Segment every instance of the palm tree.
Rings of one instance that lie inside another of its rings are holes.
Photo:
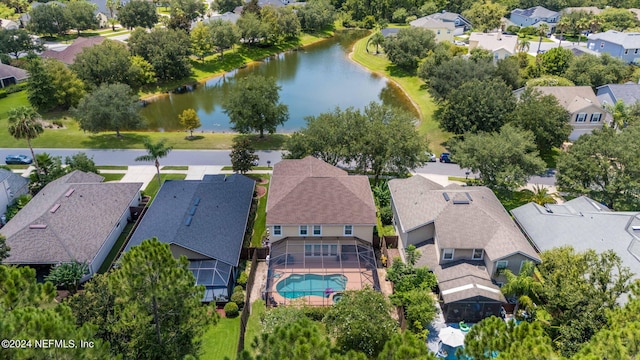
[[[631,116],[629,109],[621,99],[613,105],[606,103],[604,105],[604,109],[612,115],[614,128],[618,129],[622,129],[627,126],[628,123]]]
[[[557,31],[560,31],[561,36],[559,44],[560,47],[562,42],[565,33],[570,27],[570,21],[566,18],[562,17],[556,26]]]
[[[39,171],[37,160],[30,140],[37,138],[44,130],[41,123],[37,120],[41,117],[32,107],[20,106],[9,111],[9,118],[8,116],[9,124],[8,131],[15,139],[26,139],[31,152],[33,161],[37,171]]]
[[[548,188],[540,185],[534,185],[533,192],[532,197],[531,195],[530,201],[534,202],[537,204],[542,206],[546,204],[555,204],[556,200],[554,199],[553,194],[550,194]]]
[[[530,43],[528,39],[527,38],[523,38],[518,41],[518,48],[520,52],[528,52],[530,48]]]
[[[576,28],[578,31],[578,46],[580,46],[581,39],[582,35],[582,31],[588,29],[590,26],[590,22],[588,18],[580,18],[576,23]]]
[[[542,283],[534,277],[535,265],[532,261],[525,261],[522,265],[519,273],[517,276],[507,269],[503,273],[507,280],[501,289],[502,293],[508,296],[515,296],[517,299],[517,307],[524,307],[525,310],[531,314],[535,306],[535,304],[540,302],[543,289]]]
[[[382,32],[376,32],[369,38],[367,42],[366,47],[367,53],[370,44],[376,46],[376,54],[380,53],[379,52],[379,46],[380,46],[384,43],[385,39],[385,37],[380,33]]]
[[[597,15],[595,15],[590,19],[589,24],[589,28],[590,32],[594,33],[598,31],[602,25],[603,24],[603,20],[601,16]]]
[[[147,151],[147,155],[143,155],[136,158],[135,161],[154,161],[157,172],[157,177],[159,185],[161,187],[160,166],[159,159],[166,157],[171,151],[173,147],[165,145],[166,140],[164,139],[156,143],[153,143],[149,140],[145,140],[144,146]]]
[[[549,31],[549,27],[547,24],[543,23],[539,25],[537,29],[537,33],[539,36],[539,44],[537,53],[540,53],[541,44],[543,36],[547,36],[546,35]]]

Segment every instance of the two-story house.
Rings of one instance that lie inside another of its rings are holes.
[[[521,9],[517,8],[511,11],[510,17],[510,21],[521,27],[536,26],[545,23],[549,26],[549,31],[553,32],[560,16],[560,12],[553,11],[540,6],[537,6],[526,9]]]
[[[626,105],[632,105],[640,101],[640,84],[630,83],[625,84],[607,84],[596,88],[596,94],[598,99],[603,106],[606,104],[610,105],[614,105],[618,102],[622,102]]]
[[[558,101],[570,114],[569,124],[574,128],[569,136],[569,140],[574,141],[582,135],[590,133],[595,129],[601,128],[605,122],[610,123],[612,119],[611,115],[604,110],[593,90],[590,86],[540,86],[534,88],[545,95],[553,95]]]
[[[300,299],[314,305],[331,305],[343,290],[359,290],[365,286],[379,289],[375,258],[372,246],[374,227],[376,223],[376,209],[368,178],[361,175],[350,175],[345,171],[310,156],[302,159],[280,161],[274,167],[268,195],[266,211],[266,224],[269,230],[269,245],[270,249],[269,274],[267,281],[267,298],[270,304],[285,304],[295,299]]]
[[[540,258],[512,220],[493,192],[488,187],[463,187],[456,185],[444,187],[417,174],[407,179],[396,179],[389,181],[395,226],[400,238],[399,247],[416,246],[421,255],[417,265],[429,267],[437,277],[439,294],[445,319],[450,322],[464,321],[475,322],[492,315],[499,316],[501,307],[506,301],[499,287],[505,280],[502,269],[508,269],[517,275],[525,261],[540,263]]]
[[[495,61],[502,60],[510,56],[516,55],[517,50],[518,40],[518,35],[506,35],[499,32],[490,33],[472,32],[469,38],[469,52],[476,48],[487,50],[491,52]]]
[[[626,33],[614,30],[609,30],[605,32],[590,34],[587,39],[587,48],[594,51],[608,54],[612,56],[620,59],[628,63],[638,63],[640,60],[640,32],[632,32]]]
[[[410,22],[410,26],[424,28],[432,31],[435,35],[435,40],[438,42],[448,42],[452,43],[454,40],[454,35],[456,28],[454,22],[446,22],[441,19],[437,19],[428,17],[423,17]]]
[[[417,19],[411,22],[411,26],[420,27],[425,27],[431,29],[449,29],[449,26],[440,24],[441,23],[446,23],[454,25],[453,34],[454,36],[462,35],[466,31],[470,30],[472,26],[471,22],[459,14],[451,12],[443,11],[442,12],[431,14]]]

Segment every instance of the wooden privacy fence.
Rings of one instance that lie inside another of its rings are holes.
[[[250,247],[248,248],[242,248],[240,256],[240,259],[244,260],[248,260],[253,258],[253,254],[256,253],[259,260],[265,260],[266,258],[269,254],[269,248],[267,247]]]
[[[251,264],[251,268],[246,285],[245,294],[245,304],[241,313],[240,320],[240,334],[237,349],[238,354],[244,350],[245,334],[246,328],[250,314],[251,304],[251,295],[252,289],[254,285],[258,264],[258,259],[259,251],[253,251]],[[264,249],[269,250],[266,248],[253,248],[256,249]]]

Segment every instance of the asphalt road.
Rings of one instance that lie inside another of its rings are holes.
[[[136,157],[146,154],[145,150],[122,150],[118,149],[108,150],[76,149],[35,149],[36,154],[46,152],[53,156],[71,156],[79,152],[84,152],[93,159],[96,165],[134,165],[153,164],[150,162],[135,162]],[[166,158],[161,159],[161,165],[230,165],[229,150],[172,150]],[[468,170],[460,168],[457,164],[435,162],[431,162],[420,168],[414,169],[418,173],[445,175],[466,178]],[[256,151],[261,166],[266,166],[269,160],[272,165],[282,160],[282,150],[268,150],[266,151]],[[14,148],[10,149],[0,148],[0,159],[4,160],[8,154],[23,154],[30,155],[29,148]],[[530,179],[529,183],[545,185],[555,185],[555,176],[545,177],[535,176]],[[468,177],[474,177],[474,174],[469,173]]]

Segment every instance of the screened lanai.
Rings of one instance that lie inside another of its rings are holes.
[[[228,301],[230,296],[229,291],[229,283],[231,279],[231,275],[233,270],[232,266],[218,260],[191,260],[189,263],[189,269],[193,274],[196,280],[196,285],[201,285],[205,286],[205,294],[202,301],[205,302],[210,302],[214,301],[221,302]]]
[[[376,266],[375,253],[370,243],[358,239],[324,238],[319,239],[309,238],[289,238],[271,244],[266,292],[266,298],[271,306],[290,304],[292,302],[303,302],[310,305],[330,305],[339,300],[344,290],[359,290],[367,286],[377,290],[380,288]]]

